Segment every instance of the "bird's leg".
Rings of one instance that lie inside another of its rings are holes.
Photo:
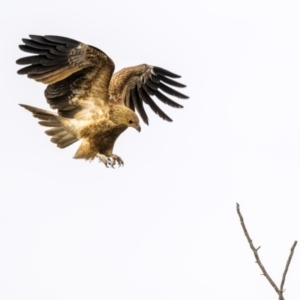
[[[98,153],[97,156],[99,158],[100,162],[102,162],[104,163],[106,167],[113,167],[113,169],[117,162],[119,166],[123,166],[124,164],[123,160],[118,156],[114,154],[107,156],[103,154]]]
[[[113,168],[116,164],[117,162],[119,167],[124,165],[124,163],[122,159],[118,156],[114,154],[112,154],[108,156],[110,157],[108,158],[112,159],[113,162],[112,165]]]
[[[99,159],[99,161],[104,163],[106,167],[108,167],[112,166],[112,160],[108,157],[103,154],[97,153],[97,155],[96,155]]]

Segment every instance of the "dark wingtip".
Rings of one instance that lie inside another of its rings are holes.
[[[17,74],[22,75],[28,74],[28,69],[32,66],[28,66],[24,67],[17,71]]]
[[[52,42],[73,46],[76,46],[81,43],[80,42],[76,40],[73,39],[60,36],[50,35],[45,35],[44,38],[49,41]]]
[[[159,74],[162,75],[167,76],[173,78],[181,78],[181,76],[171,72],[165,69],[159,67],[153,66],[153,70],[154,72]]]
[[[191,97],[181,94],[182,95],[181,99],[189,99]]]
[[[31,39],[37,37],[41,37],[43,36],[33,34],[29,34],[29,36]]]

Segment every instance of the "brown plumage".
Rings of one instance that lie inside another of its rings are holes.
[[[167,97],[163,92],[182,99],[189,98],[169,86],[181,88],[185,86],[172,79],[181,77],[162,68],[144,64],[123,69],[113,75],[114,69],[114,63],[105,53],[96,48],[68,38],[57,36],[44,36],[30,35],[30,39],[23,39],[24,45],[19,45],[20,49],[36,55],[25,57],[17,60],[17,64],[28,65],[18,71],[18,74],[26,74],[30,78],[48,85],[45,91],[45,96],[51,108],[58,112],[44,110],[27,105],[19,104],[33,113],[34,117],[40,119],[39,124],[50,128],[45,132],[52,137],[51,141],[61,148],[65,148],[82,138],[82,142],[76,153],[74,158],[93,159],[97,157],[107,166],[113,166],[117,163],[123,165],[122,159],[113,153],[114,143],[121,133],[130,126],[140,131],[139,119],[135,112],[139,114],[143,121],[148,125],[148,117],[144,108],[144,104],[148,104],[153,111],[165,120],[172,121],[157,105],[151,97],[155,96],[162,102],[173,107],[181,108],[183,107]]]

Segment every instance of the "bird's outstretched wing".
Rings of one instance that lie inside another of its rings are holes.
[[[108,101],[108,88],[110,80],[114,70],[114,63],[105,53],[98,49],[75,40],[58,36],[44,36],[30,35],[30,39],[23,39],[24,45],[19,45],[20,49],[26,52],[32,53],[37,55],[22,58],[17,60],[17,64],[24,65],[29,65],[19,70],[17,74],[27,74],[28,77],[49,85],[44,93],[47,101],[53,109],[57,109],[59,115],[69,118],[73,118],[78,111],[86,108],[91,110],[94,106],[103,105]]]
[[[122,103],[134,111],[136,110],[147,125],[148,123],[148,117],[144,108],[143,103],[148,104],[153,111],[166,121],[172,121],[172,119],[166,115],[154,101],[151,96],[156,96],[160,101],[170,106],[177,108],[182,108],[183,106],[175,102],[165,95],[163,92],[181,99],[187,99],[188,97],[170,87],[171,86],[181,88],[186,86],[170,78],[180,78],[180,76],[161,68],[144,64],[133,67],[125,68],[114,74],[110,83],[109,89],[110,101],[118,104]]]

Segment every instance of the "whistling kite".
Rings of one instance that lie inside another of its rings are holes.
[[[29,65],[19,70],[17,74],[26,74],[30,78],[48,85],[45,91],[45,96],[52,109],[57,109],[57,113],[52,111],[48,111],[22,104],[21,106],[33,113],[34,117],[40,119],[39,124],[51,128],[45,132],[52,137],[51,141],[61,148],[65,148],[82,138],[82,142],[76,153],[74,158],[93,159],[97,157],[107,166],[123,165],[122,159],[113,153],[114,144],[119,135],[130,126],[140,131],[139,119],[135,112],[135,109],[144,122],[148,125],[148,117],[142,104],[148,104],[153,111],[166,121],[173,121],[156,105],[151,96],[155,96],[162,102],[173,107],[180,108],[184,107],[169,99],[163,92],[184,99],[189,98],[168,86],[181,88],[186,86],[169,78],[179,78],[181,77],[164,69],[146,64],[125,68],[113,75],[115,66],[113,61],[102,51],[96,48],[69,38],[57,36],[44,36],[30,35],[30,39],[23,39],[24,45],[19,46],[22,51],[37,54],[16,60],[19,65]]]

